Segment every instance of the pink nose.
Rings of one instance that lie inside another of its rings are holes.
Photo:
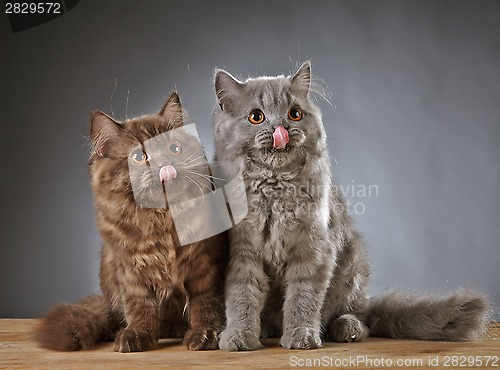
[[[276,149],[284,149],[286,145],[289,141],[289,137],[288,132],[284,127],[285,126],[279,125],[281,126],[277,126],[273,134],[273,147]]]
[[[167,165],[167,166],[162,167],[159,172],[159,177],[161,182],[167,182],[172,180],[177,177],[177,172],[175,168],[171,165]]]

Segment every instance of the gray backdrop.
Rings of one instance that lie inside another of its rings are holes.
[[[371,294],[393,287],[443,293],[459,286],[469,286],[488,293],[496,303],[495,318],[499,320],[500,287],[499,215],[500,199],[500,1],[125,1],[109,2],[85,0],[63,17],[24,32],[12,33],[5,15],[0,15],[1,85],[1,183],[0,317],[37,317],[58,301],[71,301],[98,291],[99,236],[94,225],[94,213],[86,163],[88,155],[88,117],[92,109],[102,109],[120,119],[159,110],[171,90],[177,87],[184,105],[199,128],[207,153],[212,154],[211,111],[215,101],[212,84],[213,66],[224,67],[237,76],[274,75],[294,71],[298,63],[311,58],[316,82],[327,88],[334,107],[319,99],[328,133],[334,176],[349,200],[355,221],[366,240],[372,263]]]

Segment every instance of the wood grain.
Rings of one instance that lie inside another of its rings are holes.
[[[315,350],[287,350],[280,347],[276,339],[265,340],[263,349],[252,352],[227,353],[219,350],[196,352],[189,351],[182,346],[180,339],[161,340],[159,350],[142,353],[131,353],[125,354],[112,352],[112,343],[105,343],[92,350],[72,352],[54,352],[39,348],[33,340],[31,333],[38,321],[34,319],[0,319],[0,369],[135,369],[139,368],[148,369],[166,368],[185,369],[195,368],[214,369],[280,369],[318,366],[323,367],[366,369],[370,368],[383,369],[397,368],[401,360],[404,368],[427,369],[445,368],[449,369],[464,368],[500,369],[500,338],[500,323],[494,323],[481,341],[454,343],[370,338],[360,343],[325,343],[323,348]],[[484,366],[490,356],[488,366]]]

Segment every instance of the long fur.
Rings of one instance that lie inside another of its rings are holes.
[[[400,291],[392,291],[371,299],[366,320],[371,336],[398,338],[410,338],[441,341],[466,341],[478,339],[483,335],[491,313],[490,303],[486,297],[471,290],[460,290],[443,297],[435,296],[426,293],[416,294],[406,294]]]
[[[175,208],[186,212],[176,219],[189,236],[203,229],[215,218],[200,209],[194,201],[204,189],[212,189],[208,166],[199,141],[186,130],[171,130],[183,127],[182,112],[178,95],[173,92],[160,112],[119,123],[103,112],[93,112],[91,119],[92,154],[90,160],[90,169],[96,212],[96,223],[102,238],[100,284],[104,296],[92,296],[74,304],[62,304],[54,307],[42,321],[35,334],[41,346],[56,350],[74,350],[91,348],[97,341],[114,340],[113,350],[121,352],[154,350],[160,337],[171,336],[183,336],[185,345],[191,350],[217,349],[217,336],[223,324],[223,279],[227,255],[227,241],[224,233],[191,243],[181,243],[172,213]],[[175,167],[176,174],[175,181],[164,184],[158,171],[166,166]]]
[[[322,339],[340,342],[360,341],[369,335],[420,339],[461,341],[479,337],[484,330],[489,316],[489,302],[485,296],[469,291],[453,293],[446,297],[433,297],[426,295],[405,296],[395,292],[369,300],[366,289],[370,272],[366,250],[362,238],[354,229],[344,200],[331,181],[328,147],[320,110],[311,99],[311,66],[307,61],[293,75],[255,78],[239,81],[226,71],[215,70],[215,87],[218,103],[214,111],[215,144],[217,160],[234,161],[242,166],[250,211],[244,220],[230,230],[230,258],[225,286],[227,327],[221,334],[220,348],[226,350],[251,350],[261,347],[260,338],[264,336],[281,336],[281,346],[288,348],[306,349],[320,347]],[[289,134],[289,141],[284,148],[274,148],[273,135],[279,126]],[[252,124],[249,116],[257,108],[266,118],[259,124]],[[287,114],[292,107],[302,110],[302,118],[294,122]]]
[[[92,295],[81,300],[73,304],[58,304],[51,309],[36,330],[35,335],[37,340],[41,347],[54,350],[63,351],[72,351],[81,349],[86,350],[94,347],[97,342],[113,340],[118,330],[123,324],[119,316],[112,312],[110,302],[104,296]]]

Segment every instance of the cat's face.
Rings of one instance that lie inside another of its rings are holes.
[[[217,154],[227,160],[246,156],[255,162],[270,168],[286,168],[303,165],[306,155],[314,155],[324,149],[326,144],[324,130],[319,109],[310,99],[310,64],[306,61],[293,76],[262,77],[240,82],[227,72],[220,70],[216,71],[215,85],[219,106],[214,113]]]
[[[210,174],[202,146],[193,125],[183,126],[183,114],[177,94],[173,92],[160,113],[129,120],[120,124],[102,112],[93,113],[91,124],[91,134],[93,142],[93,153],[91,159],[92,182],[95,190],[134,199],[137,204],[144,208],[164,208],[175,203],[200,196],[211,190]]]

